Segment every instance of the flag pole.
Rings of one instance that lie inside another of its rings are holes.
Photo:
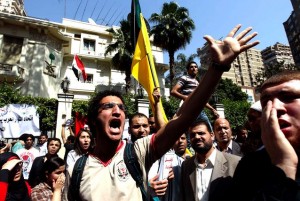
[[[150,64],[150,69],[152,77],[152,78],[154,85],[155,88],[158,86],[155,79],[154,80],[153,66],[152,66],[150,61],[149,58],[149,56],[150,58],[149,53],[145,54],[147,55],[149,66]]]

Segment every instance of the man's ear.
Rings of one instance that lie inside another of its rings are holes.
[[[215,137],[214,132],[211,132],[212,141],[213,140],[215,140]]]

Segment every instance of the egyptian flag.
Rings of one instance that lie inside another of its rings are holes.
[[[132,35],[133,43],[135,47],[135,50],[132,62],[131,69],[132,75],[143,87],[147,91],[150,104],[153,112],[154,110],[154,99],[152,95],[153,91],[155,87],[159,87],[159,84],[154,63],[150,42],[146,24],[142,15],[140,5],[138,0],[132,0],[131,16],[132,20]],[[166,116],[164,110],[162,110],[165,122],[168,121]],[[158,103],[162,105],[161,101]]]
[[[84,82],[86,81],[87,77],[87,75],[86,75],[84,66],[82,62],[77,55],[74,55],[74,57],[72,65],[72,69],[74,73],[78,80],[78,81],[80,80]]]

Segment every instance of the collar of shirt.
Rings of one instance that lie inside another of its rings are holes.
[[[213,152],[210,155],[205,161],[205,165],[206,164],[204,168],[203,168],[203,164],[200,164],[197,159],[197,158],[196,156],[194,161],[195,163],[197,168],[201,168],[202,169],[206,168],[207,167],[212,167],[210,168],[214,167],[216,156],[216,150],[217,149],[213,148]]]
[[[230,140],[230,142],[227,148],[227,151],[230,151],[231,154],[232,148],[232,140]]]

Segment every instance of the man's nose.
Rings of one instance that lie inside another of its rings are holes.
[[[139,132],[144,132],[145,128],[142,126],[139,127]]]
[[[273,105],[273,109],[274,107],[277,111],[277,115],[281,115],[281,114],[286,112],[286,110],[284,106],[285,103],[280,100],[281,99],[275,98],[274,98],[272,103]]]
[[[120,109],[118,105],[115,105],[112,110],[114,114],[120,114],[121,109]]]

